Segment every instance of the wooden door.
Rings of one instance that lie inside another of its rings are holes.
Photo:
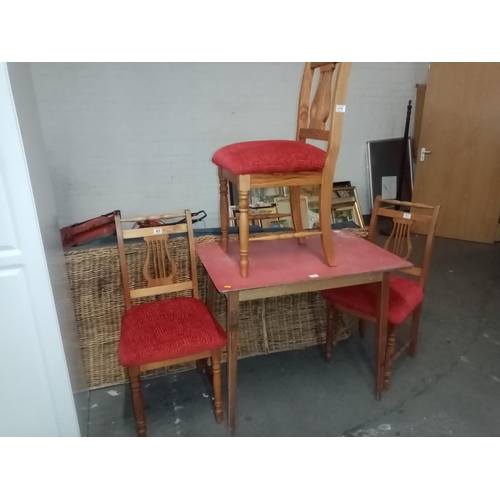
[[[494,243],[500,212],[500,63],[431,63],[426,93],[418,151],[413,196],[412,201],[433,205],[440,204],[441,209],[436,232],[437,236],[488,243]],[[431,152],[421,157],[422,147]]]

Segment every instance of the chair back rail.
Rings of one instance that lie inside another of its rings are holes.
[[[299,99],[296,140],[304,142],[308,139],[323,141],[327,142],[327,158],[325,164],[325,173],[333,179],[333,172],[339,151],[345,107],[336,111],[338,106],[345,106],[346,96],[351,67],[351,62],[337,62],[319,63],[309,62],[305,65]],[[312,89],[315,72],[319,72],[318,83],[313,93]]]
[[[403,202],[396,200],[385,200],[378,196],[375,201],[369,228],[368,238],[371,242],[375,242],[378,221],[379,217],[387,217],[392,219],[393,225],[392,230],[384,245],[385,249],[397,255],[406,260],[410,259],[413,249],[411,238],[412,227],[417,222],[428,226],[428,229],[421,267],[414,266],[409,269],[400,272],[418,277],[420,285],[424,288],[428,275],[436,227],[440,206],[431,206],[408,202]],[[383,205],[390,206],[402,206],[412,208],[417,208],[420,212],[425,211],[429,212],[428,214],[416,213],[410,213],[384,207]]]
[[[115,222],[121,272],[125,298],[126,309],[129,310],[132,306],[132,299],[136,299],[163,294],[173,293],[181,291],[192,290],[193,297],[198,298],[198,289],[196,267],[196,260],[193,229],[190,210],[186,210],[184,213],[153,216],[134,217],[122,219],[119,211],[115,216]],[[143,238],[147,248],[143,268],[143,275],[148,287],[131,289],[125,251],[125,239]],[[168,248],[169,234],[187,233],[187,243],[189,248],[190,266],[190,281],[176,282],[177,266]],[[186,222],[174,225],[149,227],[130,229],[123,229],[122,224],[126,222],[138,222],[156,219],[177,219],[185,219]]]

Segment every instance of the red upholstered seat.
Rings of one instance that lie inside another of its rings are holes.
[[[285,140],[267,140],[236,143],[221,148],[214,154],[212,161],[219,167],[238,175],[247,174],[280,173],[306,171],[323,171],[327,154],[321,149],[304,142]]]
[[[132,366],[167,360],[193,354],[207,350],[220,348],[226,344],[226,336],[224,331],[201,300],[193,298],[181,297],[135,306],[125,313],[122,319],[120,344],[119,349],[119,361],[124,366]]]
[[[419,284],[414,281],[398,276],[391,276],[390,281],[388,321],[393,324],[400,324],[406,319],[423,300],[424,295],[422,289]],[[335,305],[339,305],[359,313],[373,317],[376,317],[377,295],[377,284],[367,284],[342,288],[332,289],[323,291],[323,297]]]

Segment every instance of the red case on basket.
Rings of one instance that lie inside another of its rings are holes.
[[[111,213],[94,218],[86,221],[62,228],[60,229],[62,242],[64,248],[72,247],[87,243],[95,239],[112,234],[116,232],[114,218],[116,212],[111,212]]]

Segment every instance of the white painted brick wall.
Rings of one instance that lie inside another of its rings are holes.
[[[415,85],[427,82],[428,63],[354,63],[352,69],[347,98],[347,112],[344,123],[342,142],[335,175],[335,180],[349,180],[357,186],[363,213],[370,213],[369,201],[366,152],[366,141],[402,137],[404,132],[408,100],[412,100],[415,106]],[[412,137],[415,107],[413,107],[410,133]]]
[[[132,215],[189,209],[208,211],[207,227],[218,225],[218,186],[216,168],[211,162],[212,155],[221,146],[239,141],[277,138],[294,139],[298,95],[303,63],[34,63],[31,65],[61,226],[84,220],[120,208],[125,215]],[[414,97],[415,84],[425,82],[428,63],[355,63],[353,67],[348,94],[343,140],[335,178],[339,180],[349,179],[358,186],[364,212],[368,209],[365,150],[366,141],[401,136],[403,132],[407,100]]]

